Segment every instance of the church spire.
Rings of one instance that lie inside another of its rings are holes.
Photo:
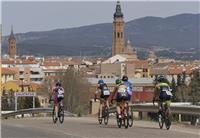
[[[9,37],[9,39],[15,39],[15,37],[13,31],[13,24],[11,27],[11,33]]]
[[[118,0],[117,2],[116,9],[114,14],[114,18],[120,17],[123,18],[123,14],[121,10],[120,2]]]
[[[10,58],[15,58],[15,57],[17,53],[16,45],[16,41],[13,31],[13,26],[11,26],[11,33],[8,40],[8,45],[9,43],[8,48],[8,54]]]

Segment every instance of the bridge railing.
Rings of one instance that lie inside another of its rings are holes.
[[[175,105],[177,104],[173,105],[173,103],[170,107],[171,112],[172,114],[176,114],[180,115],[178,117],[179,122],[181,122],[181,115],[190,115],[195,117],[195,124],[193,125],[197,125],[199,123],[200,115],[200,106],[190,105]],[[150,103],[146,104],[131,104],[130,107],[132,107],[132,110],[138,112],[142,113],[145,112],[150,112],[154,113],[158,112],[158,108],[157,104],[155,105],[154,105]],[[109,111],[111,113],[117,112],[116,111],[116,107],[111,107]]]
[[[52,113],[53,109],[54,108],[30,108],[28,109],[24,109],[20,110],[7,113],[5,113],[1,114],[1,118],[5,118],[4,119],[9,117],[13,117],[17,115],[30,114],[46,113]],[[66,117],[67,116],[72,116],[72,117],[76,116],[76,115],[67,111],[64,111]]]
[[[194,115],[198,115],[196,116],[200,115],[200,106],[190,105],[172,105],[170,106],[171,112],[171,113],[175,114],[179,114]],[[158,112],[158,108],[157,105],[149,104],[132,104],[129,106],[133,108],[133,111],[144,112]],[[110,109],[110,113],[114,113],[116,111],[116,107],[111,107]]]

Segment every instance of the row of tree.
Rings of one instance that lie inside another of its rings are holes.
[[[173,76],[171,83],[172,92],[174,96],[172,100],[172,101],[179,102],[177,101],[184,102],[192,102],[194,104],[198,104],[196,103],[200,102],[200,71],[198,70],[194,70],[190,76],[190,81],[189,85],[187,84],[186,83],[186,72],[184,72],[181,74],[177,75],[177,80],[176,82]]]

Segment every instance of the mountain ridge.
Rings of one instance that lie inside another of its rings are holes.
[[[55,29],[48,31],[33,31],[25,33],[19,33],[15,34],[17,41],[17,46],[19,50],[20,54],[33,54],[35,55],[40,54],[45,56],[50,55],[64,55],[75,56],[81,53],[85,53],[85,55],[98,55],[107,56],[111,55],[112,37],[112,23],[101,23],[97,24],[83,26],[70,28],[63,28]],[[164,17],[160,17],[148,16],[126,22],[125,25],[125,37],[131,41],[134,47],[140,48],[151,48],[156,46],[159,47],[168,48],[178,50],[184,50],[192,48],[198,51],[200,46],[198,41],[199,37],[200,28],[199,22],[200,14],[180,14],[162,18]],[[8,36],[2,38],[3,44],[2,48],[4,53],[6,53],[6,49]],[[47,47],[50,50],[46,50]],[[103,51],[105,52],[98,52]]]

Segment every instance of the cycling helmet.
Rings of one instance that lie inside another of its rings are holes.
[[[167,80],[165,76],[164,75],[160,75],[157,79],[158,82],[165,82]]]
[[[56,82],[56,86],[57,86],[61,87],[61,83],[62,82],[58,81]]]
[[[98,84],[104,84],[104,81],[102,79],[98,81]]]
[[[115,84],[120,84],[121,82],[121,80],[120,79],[116,79]]]
[[[128,81],[128,78],[125,74],[122,78],[122,81]]]

